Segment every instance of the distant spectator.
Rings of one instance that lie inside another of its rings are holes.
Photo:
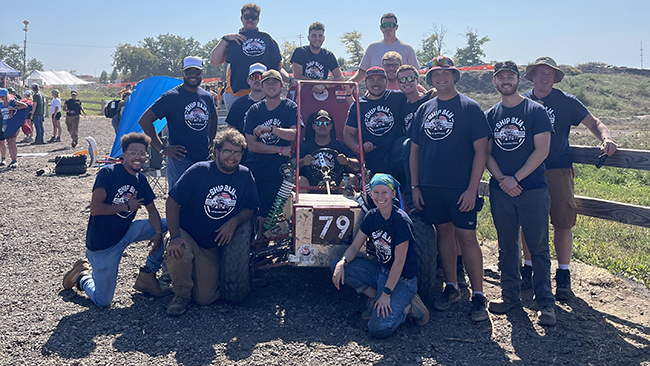
[[[50,112],[52,120],[53,130],[53,134],[52,138],[47,143],[60,142],[61,140],[60,138],[62,133],[62,129],[60,124],[61,114],[61,101],[59,97],[59,92],[56,88],[51,91],[53,99],[50,106]]]
[[[132,93],[127,91],[127,92],[122,93],[121,97],[122,99],[119,103],[117,109],[118,107],[118,111],[117,114],[113,117],[112,122],[113,127],[116,133],[117,133],[118,128],[121,120],[124,109],[128,101],[128,99],[131,94]]]
[[[25,143],[29,143],[33,141],[34,124],[32,119],[33,113],[33,108],[32,111],[28,113],[25,123],[21,128],[23,132],[26,136],[21,142]],[[24,98],[20,101],[33,107],[33,100],[31,96],[32,92],[29,90],[24,91]]]
[[[132,85],[131,84],[127,84],[124,89],[123,89],[118,93],[121,95],[123,95],[125,93],[131,93],[133,89]]]
[[[39,145],[44,144],[44,129],[43,125],[45,112],[45,96],[39,90],[38,84],[34,83],[30,86],[33,92],[33,112],[32,119],[36,132],[36,136],[35,140],[34,145]]]
[[[2,88],[0,91],[0,112],[2,116],[3,126],[12,117],[16,110],[20,109],[24,109],[28,107],[28,105],[9,97],[9,93],[7,89]],[[0,167],[6,164],[5,158],[6,154],[5,139],[6,139],[11,159],[13,159],[9,165],[9,168],[15,168],[17,165],[17,153],[16,138],[18,133],[18,129],[10,136],[5,136],[3,132],[0,137],[0,156],[1,154]],[[0,131],[5,131],[4,126]]]
[[[63,106],[63,110],[66,111],[66,118],[65,122],[72,139],[71,145],[74,149],[78,142],[78,129],[80,117],[80,113],[86,114],[86,113],[82,106],[82,102],[77,99],[77,91],[72,89],[71,94],[71,98],[65,102]]]

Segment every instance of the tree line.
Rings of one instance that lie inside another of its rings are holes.
[[[28,59],[26,65],[24,63],[24,57],[23,48],[14,43],[10,45],[0,44],[0,59],[9,66],[21,72],[23,79],[26,79],[33,71],[38,70],[40,71],[44,70],[44,64],[40,60],[33,58]]]

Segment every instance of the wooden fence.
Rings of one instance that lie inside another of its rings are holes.
[[[101,102],[93,101],[87,101],[81,100],[82,104],[83,105],[84,105],[84,110],[88,111],[99,112],[103,112],[105,105],[105,101]],[[85,107],[85,105],[89,105],[87,104],[95,105],[99,105],[99,108],[89,108]]]
[[[628,204],[589,197],[575,196],[578,213],[582,215],[614,221],[622,223],[645,227],[650,227],[650,207]],[[627,149],[618,149],[616,153],[605,160],[603,166],[642,170],[650,170],[650,151]],[[571,146],[570,151],[571,158],[575,163],[582,164],[594,165],[598,162],[601,152],[599,147]],[[479,194],[485,196],[489,196],[489,189],[488,182],[482,181],[479,188]]]

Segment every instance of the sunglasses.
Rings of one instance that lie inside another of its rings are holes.
[[[259,16],[255,14],[253,14],[247,13],[249,14],[244,14],[243,17],[246,20],[250,20],[255,21],[259,19]]]
[[[403,84],[409,82],[413,82],[417,80],[417,77],[413,76],[410,76],[406,77],[401,77],[397,78],[398,83]]]
[[[132,158],[140,157],[141,158],[148,158],[148,154],[147,151],[139,151],[133,150],[130,150],[123,152],[127,155]]]
[[[318,126],[323,126],[327,127],[331,125],[331,122],[326,120],[323,121],[319,120],[317,121],[315,121],[314,124]]]
[[[219,150],[222,155],[227,158],[231,156],[232,155],[234,155],[235,158],[240,159],[243,157],[243,152],[241,151],[235,151],[227,149],[221,149]]]
[[[261,81],[262,77],[262,74],[260,73],[256,73],[249,75],[249,79],[256,81]]]
[[[429,67],[441,66],[446,67],[450,67],[454,66],[452,60],[446,57],[437,57],[429,62]]]
[[[393,29],[397,27],[397,23],[391,22],[386,22],[381,24],[381,28],[384,29],[389,28]]]
[[[183,73],[188,76],[197,76],[202,74],[202,70],[199,69],[194,67],[191,67],[184,70]]]
[[[504,62],[497,62],[494,66],[495,69],[500,69],[504,67],[510,68],[517,67],[516,63],[515,63],[511,61],[506,61]]]

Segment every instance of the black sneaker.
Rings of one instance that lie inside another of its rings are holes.
[[[472,296],[471,304],[472,302],[471,313],[471,319],[475,322],[479,322],[487,320],[489,317],[486,306],[486,299],[484,295],[476,294]]]
[[[76,141],[72,141],[71,143],[71,147],[74,148],[77,146],[77,142]]]
[[[55,142],[56,138],[56,137],[53,136],[50,140],[47,141],[47,143],[51,143]]]
[[[571,289],[571,283],[570,272],[569,270],[557,269],[556,274],[556,299],[561,300],[569,300],[573,298],[574,294]]]
[[[521,290],[527,290],[532,288],[533,287],[532,278],[532,266],[524,265],[520,268],[520,272],[522,280]]]
[[[18,164],[17,160],[12,160],[10,164],[8,166],[9,169],[13,169],[17,167],[18,165]]]
[[[61,140],[60,136],[56,138],[54,142],[61,142]]]
[[[557,324],[557,320],[554,306],[550,307],[542,307],[540,311],[538,313],[538,323],[541,325],[550,326],[554,326]]]
[[[489,301],[489,311],[495,314],[499,314],[500,315],[505,314],[509,311],[513,309],[521,306],[521,302],[518,298],[517,300],[511,299],[505,297],[501,297],[500,299]]]
[[[447,284],[445,289],[442,295],[434,301],[434,308],[439,311],[443,311],[448,310],[452,303],[459,301],[461,297],[460,291],[454,288],[454,286]]]

